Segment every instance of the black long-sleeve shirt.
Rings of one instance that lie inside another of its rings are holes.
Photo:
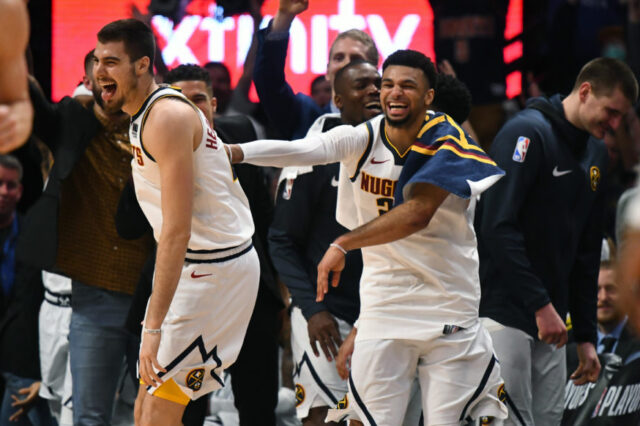
[[[280,277],[290,290],[294,304],[300,308],[306,320],[319,311],[328,311],[335,316],[352,324],[357,318],[359,313],[359,281],[362,270],[362,260],[360,249],[347,252],[345,269],[341,273],[339,286],[335,288],[331,287],[323,302],[316,302],[317,266],[328,247],[338,236],[349,230],[338,224],[335,217],[339,163],[326,165],[313,167],[313,171],[299,175],[291,181],[287,179],[283,180],[278,189],[274,218],[269,233],[269,245],[272,259]]]
[[[482,293],[479,315],[489,317],[502,324],[520,329],[537,338],[535,311],[551,302],[562,319],[570,311],[576,340],[580,342],[596,342],[597,279],[602,238],[603,196],[601,180],[606,169],[607,155],[604,144],[570,124],[565,118],[560,96],[549,99],[538,98],[505,125],[498,133],[489,154],[506,173],[505,177],[483,194],[477,208],[475,225],[478,239]]]

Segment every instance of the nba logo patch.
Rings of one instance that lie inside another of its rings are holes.
[[[287,178],[285,182],[285,186],[283,190],[282,196],[284,200],[289,200],[291,197],[294,180],[295,179],[289,178]]]
[[[520,136],[517,141],[517,143],[513,154],[512,159],[517,162],[521,162],[521,163],[525,161],[526,154],[530,143],[530,139],[524,136]]]
[[[138,132],[138,125],[137,123],[133,123],[132,128],[132,133],[134,137],[136,137]]]

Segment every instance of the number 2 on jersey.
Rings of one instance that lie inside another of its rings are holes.
[[[393,198],[377,198],[376,202],[379,208],[378,213],[379,211],[379,215],[382,215],[390,210],[393,204]]]

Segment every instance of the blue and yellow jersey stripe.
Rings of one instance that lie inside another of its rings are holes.
[[[444,113],[435,113],[429,112],[425,118],[424,122],[410,151],[405,160],[395,193],[396,205],[403,201],[403,189],[406,185],[418,183],[430,183],[440,187],[462,198],[469,198],[475,193],[481,192],[498,179],[504,173],[476,142],[472,140],[456,122]]]
[[[433,156],[441,149],[448,150],[461,157],[478,161],[495,166],[496,164],[482,149],[482,148],[466,137],[464,130],[452,119],[445,114],[431,116],[429,113],[425,119],[425,123],[418,134],[418,140],[413,144],[411,150],[424,155]]]

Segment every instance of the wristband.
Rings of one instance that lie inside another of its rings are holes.
[[[347,254],[347,249],[346,251],[343,247],[336,243],[332,243],[328,246],[333,247],[339,250],[345,255]]]
[[[143,327],[143,332],[147,334],[161,334],[161,329],[149,329],[145,327]]]

